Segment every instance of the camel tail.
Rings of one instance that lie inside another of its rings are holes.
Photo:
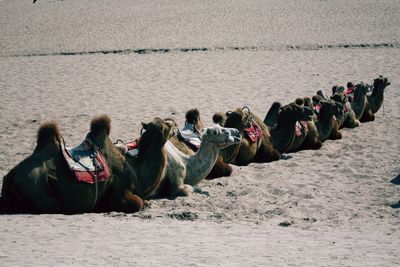
[[[111,131],[111,120],[109,116],[105,115],[100,115],[96,117],[91,121],[90,129],[91,133],[92,133],[96,136],[100,133],[104,131],[106,131],[107,135],[109,135]]]
[[[37,138],[37,145],[38,147],[42,147],[46,145],[50,142],[54,142],[56,141],[60,143],[61,141],[61,137],[58,126],[55,122],[47,122],[49,123],[42,124],[39,129],[38,131]]]

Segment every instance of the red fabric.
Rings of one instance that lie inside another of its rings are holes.
[[[132,141],[126,144],[128,150],[137,149],[138,147],[138,143],[135,139],[135,141]]]
[[[354,93],[354,88],[348,88],[345,92],[345,93],[343,94],[348,95],[350,94],[350,95]]]
[[[318,113],[320,112],[321,106],[319,103],[318,105],[314,106],[314,110]]]
[[[250,141],[254,143],[255,142],[259,139],[261,139],[263,135],[263,132],[260,126],[254,121],[252,121],[251,127],[244,129],[245,134],[249,137]]]
[[[295,134],[299,137],[304,136],[307,134],[308,130],[307,122],[305,121],[297,121],[296,124]]]
[[[96,159],[96,161],[99,167],[99,171],[82,171],[74,170],[68,163],[68,165],[76,180],[80,182],[86,182],[84,183],[94,184],[96,181],[94,177],[97,173],[97,182],[100,182],[108,180],[110,176],[110,172],[106,161],[103,155],[99,152],[97,152]],[[70,157],[70,155],[64,150],[66,149],[62,149],[64,157]]]

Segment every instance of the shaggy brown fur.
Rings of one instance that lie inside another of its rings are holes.
[[[365,108],[367,104],[367,100],[366,95],[368,91],[368,87],[363,83],[360,83],[356,85],[354,92],[354,98],[352,102],[351,103],[351,108],[352,108],[357,119],[359,120],[362,116],[364,112]],[[372,116],[370,116],[374,114],[368,112],[367,117],[368,115],[368,120],[373,120]]]
[[[316,113],[313,117],[313,120],[318,130],[318,138],[322,143],[328,139],[334,140],[342,138],[342,134],[339,131],[339,124],[336,118],[342,115],[343,111],[343,106],[342,104],[329,99],[325,100],[320,95],[316,95],[311,98],[309,97],[304,97],[303,101],[304,105],[308,107]],[[320,108],[319,112],[315,111],[315,107],[320,104]],[[297,98],[296,103],[299,102]]]
[[[237,128],[242,135],[242,140],[240,144],[231,146],[222,150],[221,153],[225,163],[232,163],[238,165],[247,165],[252,162],[268,162],[280,159],[280,153],[275,149],[273,147],[270,134],[268,129],[261,119],[253,113],[244,108],[239,108],[234,111],[225,113],[225,117],[222,113],[218,113],[213,116],[214,122],[218,123],[225,122],[222,126],[232,128]],[[252,119],[261,127],[263,134],[262,139],[255,142],[251,142],[248,137],[244,134],[244,130]]]
[[[344,128],[354,128],[359,126],[361,122],[357,119],[355,114],[352,108],[350,103],[348,101],[347,97],[342,93],[335,93],[331,98],[332,100],[340,103],[343,105],[344,109],[347,109],[347,111],[343,113],[339,116],[337,116],[337,121],[339,125],[339,129]]]
[[[263,121],[265,125],[270,128],[274,127],[278,122],[278,118],[281,106],[281,103],[279,102],[274,102],[267,113]]]
[[[139,160],[141,164],[132,166],[108,138],[111,127],[111,121],[106,115],[94,118],[91,124],[91,132],[86,136],[93,141],[94,146],[104,156],[110,171],[110,178],[106,181],[97,183],[97,190],[96,185],[79,182],[75,180],[63,157],[61,149],[61,138],[56,123],[49,123],[42,125],[38,132],[38,144],[32,154],[12,169],[3,179],[2,196],[0,202],[1,212],[14,213],[18,212],[31,213],[69,213],[120,211],[125,212],[136,212],[142,208],[143,202],[138,194],[143,187],[140,179],[144,169],[146,173],[149,167],[146,160],[154,163],[155,159],[143,157]],[[154,147],[149,145],[142,149],[141,153],[151,155],[148,150],[155,148],[163,142],[154,141]],[[159,138],[165,137],[165,133],[153,134]],[[152,130],[148,129],[142,136],[152,134]],[[154,127],[155,131],[160,132],[162,127]],[[161,161],[160,168],[164,168],[165,164]],[[167,126],[165,131],[171,130]],[[161,147],[158,153],[162,154]],[[155,170],[156,174],[161,172]],[[157,178],[151,177],[155,181]]]
[[[274,147],[281,153],[294,152],[302,149],[303,145],[302,146],[303,142],[309,142],[307,135],[299,137],[295,135],[297,121],[311,121],[312,119],[313,113],[310,108],[294,103],[292,103],[279,109],[277,123],[275,126],[270,128],[271,137]],[[278,105],[274,103],[270,109],[269,114],[271,109],[275,109]],[[300,103],[304,103],[302,99],[298,99],[297,102]],[[317,139],[314,143],[320,143]],[[316,130],[315,127],[314,134]]]
[[[222,156],[219,156],[211,171],[207,176],[206,179],[209,180],[222,177],[230,176],[233,170],[231,166],[223,161]],[[198,109],[192,109],[188,110],[185,116],[187,123],[191,123],[195,125],[195,129],[199,134],[204,127],[200,117],[200,113]],[[169,139],[178,149],[184,153],[192,156],[197,152],[191,147],[190,147],[185,143],[181,141],[175,136],[174,136]]]
[[[374,79],[373,90],[371,95],[367,95],[367,100],[364,111],[360,119],[361,122],[373,121],[375,118],[374,112],[375,114],[380,108],[383,103],[384,99],[384,91],[387,86],[391,84],[390,83],[387,78],[382,77],[384,76],[380,76],[376,79]]]

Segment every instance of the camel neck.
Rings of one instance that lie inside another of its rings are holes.
[[[380,87],[381,88],[374,88],[372,93],[368,98],[368,103],[370,104],[372,113],[376,113],[378,111],[382,104],[384,99],[384,88]]]
[[[293,142],[295,138],[295,133],[296,121],[280,116],[279,115],[278,122],[276,126],[276,127],[271,129],[270,132],[271,135],[274,148],[278,150],[280,153],[284,153],[288,151]]]
[[[213,143],[211,143],[203,139],[199,149],[195,155],[189,157],[187,163],[187,172],[185,180],[185,184],[188,184],[193,186],[201,182],[209,173],[213,167],[217,159],[219,152],[219,148]]]
[[[159,186],[163,172],[165,168],[167,158],[166,155],[165,148],[156,146],[152,145],[154,146],[149,147],[139,160],[138,173],[138,188],[140,192],[140,196],[146,198],[154,194],[156,190]]]
[[[324,141],[329,138],[330,135],[332,131],[333,115],[328,113],[324,108],[321,108],[319,116],[318,121],[315,123],[318,130],[319,135],[319,139]]]
[[[354,95],[354,99],[352,103],[351,101],[351,106],[357,118],[360,118],[362,115],[363,114],[366,102],[366,96],[358,90],[356,90]]]

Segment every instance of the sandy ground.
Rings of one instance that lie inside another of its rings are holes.
[[[354,130],[342,130],[343,140],[327,141],[319,151],[306,151],[285,155],[283,160],[271,163],[236,167],[232,176],[202,183],[195,193],[186,198],[152,200],[147,208],[137,214],[25,215],[0,215],[0,266],[68,266],[72,265],[167,266],[393,266],[400,264],[399,248],[400,188],[400,81],[400,22],[398,1],[304,1],[300,6],[298,1],[223,1],[52,1],[40,0],[33,6],[30,1],[1,0],[0,7],[0,177],[4,176],[13,166],[32,152],[39,124],[48,120],[57,120],[68,145],[77,145],[87,132],[91,118],[97,114],[105,113],[112,117],[112,139],[129,140],[139,135],[141,122],[157,116],[174,118],[182,125],[186,110],[198,107],[206,125],[211,123],[212,114],[246,105],[263,118],[273,101],[289,102],[297,97],[314,94],[319,88],[328,92],[333,84],[364,81],[370,83],[382,73],[393,83],[386,91],[384,107],[376,115],[376,121],[364,124]]]

